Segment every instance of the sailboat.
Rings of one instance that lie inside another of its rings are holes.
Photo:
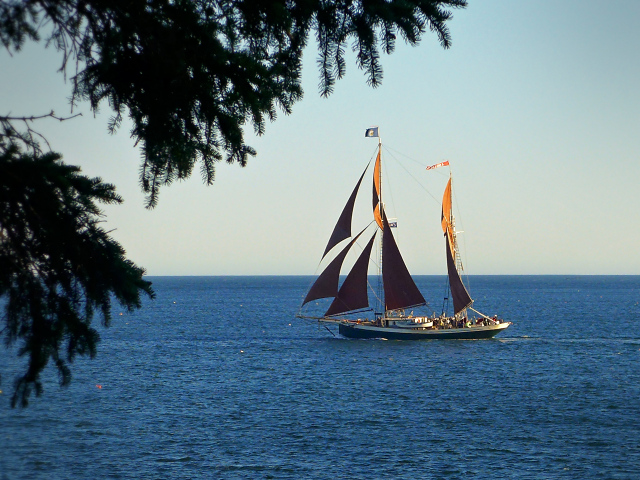
[[[395,222],[388,219],[382,199],[382,175],[381,160],[382,144],[377,126],[366,130],[365,137],[378,137],[378,146],[373,171],[373,187],[372,191],[373,219],[370,224],[353,237],[351,228],[354,206],[362,183],[370,164],[365,168],[347,202],[332,233],[322,256],[321,262],[341,244],[350,239],[335,255],[313,283],[302,303],[297,317],[316,320],[321,323],[338,325],[339,334],[351,338],[378,338],[398,340],[437,339],[480,339],[493,337],[512,325],[496,316],[490,317],[481,313],[473,308],[473,301],[462,279],[462,267],[456,238],[455,221],[452,210],[451,172],[443,196],[440,224],[444,234],[448,279],[448,291],[453,304],[453,314],[444,312],[420,315],[413,315],[415,310],[427,306],[427,302],[408,270],[392,231]],[[377,294],[367,281],[370,259],[376,237],[380,241],[379,278],[381,285]],[[345,258],[362,237],[366,244],[340,286],[340,274]],[[334,298],[323,316],[302,314],[305,304],[324,298]],[[379,301],[377,310],[370,306],[369,297],[370,288]],[[430,169],[449,165],[448,160],[426,168]],[[375,231],[365,236],[365,232],[371,228]]]

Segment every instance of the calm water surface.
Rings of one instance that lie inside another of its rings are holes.
[[[337,337],[312,323],[293,318],[312,280],[308,277],[152,277],[158,298],[133,314],[116,315],[110,329],[100,329],[102,340],[96,360],[78,359],[73,366],[73,381],[69,388],[58,387],[54,370],[47,370],[44,395],[24,410],[8,408],[13,378],[22,364],[0,348],[0,372],[3,377],[0,398],[0,479],[258,479],[343,478],[356,479],[477,478],[542,479],[640,479],[640,277],[565,276],[471,277],[471,292],[480,310],[514,321],[515,325],[495,339],[476,341],[418,341],[350,340]],[[416,277],[423,292],[443,292],[443,277]]]

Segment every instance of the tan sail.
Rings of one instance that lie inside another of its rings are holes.
[[[456,244],[452,211],[452,201],[451,178],[450,178],[444,192],[442,204],[441,225],[445,235],[447,267],[451,293],[454,305],[454,310],[455,314],[459,313],[470,306],[473,302],[463,283],[459,273],[456,267]]]
[[[455,244],[453,236],[453,228],[451,222],[452,201],[451,184],[451,178],[450,178],[445,189],[442,202],[442,208],[441,223],[443,231],[449,237],[449,241],[452,251],[454,257],[455,259]]]
[[[381,154],[379,148],[378,152],[377,157],[374,168],[373,187],[373,210],[374,218],[380,229],[384,229],[382,219],[380,202],[381,194],[380,174],[381,162]]]

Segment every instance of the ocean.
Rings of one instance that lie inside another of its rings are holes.
[[[294,318],[313,278],[301,276],[252,277],[151,277],[158,297],[133,314],[115,310],[112,326],[99,329],[102,338],[96,359],[78,358],[72,366],[73,379],[69,388],[58,387],[56,371],[49,367],[44,374],[45,392],[25,409],[9,408],[13,379],[24,365],[11,349],[0,348],[0,479],[419,479],[640,479],[640,276],[470,276],[470,290],[479,310],[515,323],[495,339],[410,341],[356,340],[343,338],[312,322]],[[439,310],[445,279],[440,276],[417,276],[416,281],[435,310]]]

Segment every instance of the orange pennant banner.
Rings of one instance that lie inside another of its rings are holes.
[[[426,167],[426,170],[429,170],[444,166],[449,166],[449,161],[445,161],[431,166]]]

